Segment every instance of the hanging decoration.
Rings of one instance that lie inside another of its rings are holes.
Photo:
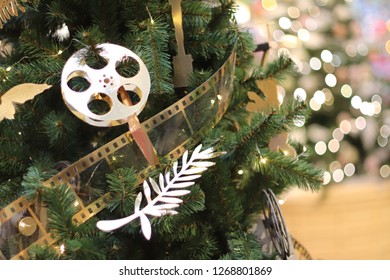
[[[143,187],[144,191],[139,193],[135,201],[134,214],[127,217],[115,220],[106,220],[97,222],[97,226],[100,230],[108,232],[123,226],[138,218],[140,219],[142,232],[147,240],[151,239],[151,224],[147,216],[148,215],[156,217],[160,217],[166,215],[174,215],[178,213],[174,209],[180,206],[183,200],[178,197],[191,193],[187,188],[195,184],[194,180],[199,178],[201,173],[207,170],[207,168],[215,164],[212,162],[200,160],[210,159],[221,154],[219,153],[213,153],[213,148],[209,148],[201,152],[202,145],[198,145],[193,152],[189,160],[188,157],[188,150],[183,153],[180,170],[178,170],[179,162],[175,161],[172,167],[172,175],[170,169],[164,175],[160,173],[158,183],[152,178],[143,181]],[[147,203],[141,210],[141,205],[145,196]],[[152,200],[152,195],[151,186],[156,195]]]
[[[16,111],[15,104],[22,104],[29,100],[33,99],[34,97],[48,89],[52,86],[47,84],[41,84],[25,83],[16,86],[12,88],[0,97],[0,121],[5,118],[9,119],[13,119]]]
[[[175,34],[177,45],[177,55],[173,57],[174,78],[173,78],[174,86],[179,88],[188,86],[188,79],[189,75],[193,72],[193,66],[192,64],[193,60],[191,54],[186,54],[184,46],[184,35],[182,21],[183,15],[182,13],[181,0],[169,0],[172,7],[172,17],[175,29]]]

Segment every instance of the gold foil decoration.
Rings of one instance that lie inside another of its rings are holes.
[[[37,95],[50,88],[52,86],[47,84],[42,84],[24,83],[26,84],[21,84],[14,87],[1,96],[0,101],[0,121],[5,118],[10,119],[14,119],[15,112],[15,104],[22,104],[29,100],[33,99]]]
[[[21,234],[25,236],[29,236],[33,235],[36,231],[37,229],[37,224],[35,220],[31,217],[24,217],[18,221],[18,229]]]
[[[1,29],[3,27],[3,23],[6,23],[11,17],[12,16],[18,16],[18,9],[23,12],[25,12],[25,8],[21,5],[19,4],[17,0],[0,0],[0,27]]]
[[[259,88],[263,93],[265,95],[265,99],[263,99],[254,92],[248,92],[248,98],[254,102],[248,102],[246,109],[251,112],[263,113],[268,114],[273,110],[277,111],[279,107],[279,103],[277,89],[277,82],[274,80],[269,79],[265,80],[257,80],[256,83]],[[296,151],[288,143],[288,132],[284,132],[270,139],[269,147],[271,150],[278,151],[282,151],[285,155],[294,156],[296,155]]]
[[[181,0],[169,0],[172,8],[172,16],[175,29],[175,34],[177,45],[178,52],[176,56],[173,57],[173,61],[174,75],[173,82],[175,87],[184,87],[188,86],[188,77],[193,71],[193,66],[192,64],[193,60],[191,54],[186,54],[184,46],[184,35],[182,23],[182,17],[183,17],[182,13]]]

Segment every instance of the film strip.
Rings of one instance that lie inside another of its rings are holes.
[[[233,90],[233,84],[236,55],[233,51],[222,66],[207,80],[183,98],[141,124],[143,128],[148,134],[158,155],[171,160],[179,158],[185,151],[194,147],[208,130],[212,128],[223,116],[229,105]],[[119,167],[131,166],[137,170],[140,182],[153,170],[144,157],[128,131],[67,167],[43,183],[48,187],[52,187],[66,183],[75,194],[76,200],[73,205],[78,209],[73,218],[73,222],[78,225],[85,222],[105,208],[113,195],[106,189],[97,190],[93,187],[99,179],[103,178],[112,170]],[[31,246],[44,244],[51,245],[57,241],[49,232],[47,226],[47,210],[35,201],[29,201],[26,196],[22,196],[0,210],[0,259],[28,259],[28,251]]]

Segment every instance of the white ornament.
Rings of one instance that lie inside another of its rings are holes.
[[[141,191],[135,200],[134,213],[127,217],[114,220],[106,220],[97,222],[97,227],[101,230],[107,232],[112,231],[125,225],[138,218],[140,219],[142,232],[147,240],[151,239],[151,224],[147,215],[158,217],[166,215],[174,215],[178,213],[175,209],[184,201],[177,197],[191,193],[187,188],[195,184],[194,180],[202,176],[199,174],[203,172],[209,167],[214,165],[214,162],[204,161],[198,161],[216,157],[225,153],[214,153],[212,147],[201,152],[202,144],[196,147],[188,161],[188,150],[182,155],[182,164],[179,172],[177,160],[173,165],[173,175],[172,179],[169,169],[164,175],[160,173],[158,183],[153,179],[149,177],[149,184],[146,179],[143,183],[143,195]],[[141,210],[141,204],[144,196],[147,203]],[[156,195],[152,199],[152,188]]]
[[[134,53],[125,47],[113,44],[106,43],[95,46],[99,51],[99,55],[108,63],[103,69],[94,69],[88,65],[85,59],[88,52],[87,48],[81,49],[70,57],[64,66],[61,79],[62,96],[67,106],[77,117],[90,124],[96,126],[111,126],[120,125],[128,122],[131,117],[140,113],[146,104],[150,90],[151,83],[149,73],[143,61]],[[139,70],[133,77],[123,77],[117,72],[116,67],[122,62],[129,59],[135,60],[138,65]],[[88,88],[82,91],[77,91],[69,87],[68,82],[74,78],[85,79],[89,86]],[[97,114],[91,111],[88,104],[97,100],[104,101],[109,108],[106,112]],[[120,92],[124,90],[134,92],[140,99],[138,103],[134,104],[130,104],[121,98]]]

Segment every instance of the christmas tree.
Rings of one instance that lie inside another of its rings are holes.
[[[286,54],[265,65],[256,65],[252,57],[256,47],[250,34],[239,26],[234,17],[235,1],[173,1],[161,0],[139,1],[67,1],[34,0],[21,3],[10,1],[1,33],[1,84],[3,119],[0,123],[0,180],[1,258],[60,259],[260,259],[276,257],[262,250],[262,245],[251,229],[265,206],[264,193],[279,194],[293,186],[316,191],[322,184],[322,172],[308,163],[306,147],[291,140],[289,153],[280,145],[275,148],[271,144],[280,135],[290,131],[298,121],[310,114],[305,103],[286,99],[280,107],[271,102],[273,88],[287,76],[294,74],[295,64]],[[114,219],[132,217],[112,231],[101,231],[96,225],[106,220],[111,227]],[[85,97],[98,83],[100,89]],[[116,87],[116,76],[123,84]],[[125,118],[120,114],[130,112]]]

